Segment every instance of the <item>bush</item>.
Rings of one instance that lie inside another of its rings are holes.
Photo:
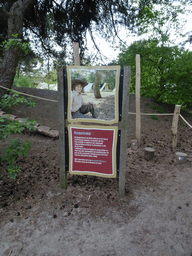
[[[16,106],[19,106],[20,104],[24,104],[26,108],[30,106],[34,107],[36,103],[31,100],[31,98],[25,98],[25,97],[20,95],[20,93],[16,92],[12,91],[14,90],[9,90],[9,94],[5,94],[1,99],[0,104],[0,109],[1,109],[7,112],[11,113],[12,108]]]
[[[16,179],[17,175],[20,170],[19,166],[15,166],[15,162],[19,156],[24,156],[28,155],[29,150],[31,147],[31,143],[27,140],[25,143],[22,139],[18,138],[15,138],[17,139],[12,139],[9,144],[3,152],[0,152],[0,162],[5,161],[8,163],[7,169],[9,177],[15,179]],[[9,121],[8,119],[4,117],[0,117],[0,140],[4,140],[7,139],[10,134],[20,133],[26,128],[30,130],[34,129],[36,122],[35,120],[30,121],[28,118],[24,119],[22,123],[17,120],[13,121]],[[34,103],[30,100],[26,99],[22,96],[20,96],[16,93],[13,93],[11,90],[12,94],[5,94],[2,98],[0,104],[0,110],[10,109],[13,106],[19,105],[19,104],[23,103],[27,105],[28,106],[34,106]]]
[[[153,106],[150,107],[150,108],[158,112],[159,113],[164,113],[165,112],[163,108],[161,106],[155,105]]]
[[[16,179],[18,172],[21,171],[20,167],[16,166],[15,164],[15,160],[20,156],[27,156],[28,154],[29,149],[31,148],[31,144],[29,140],[25,141],[25,142],[21,139],[19,138],[15,138],[17,139],[12,139],[9,144],[4,151],[2,156],[0,156],[0,160],[2,161],[5,160],[9,163],[8,164],[7,170],[10,178]]]
[[[158,120],[158,117],[155,115],[154,115],[150,117],[154,120]]]
[[[38,86],[34,84],[34,78],[33,78],[29,76],[21,76],[18,78],[17,76],[15,79],[15,83],[17,87],[24,87],[31,88],[35,88]]]

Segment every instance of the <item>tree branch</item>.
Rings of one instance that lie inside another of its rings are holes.
[[[37,0],[23,0],[23,1],[23,9],[24,13],[29,6],[31,4]],[[22,0],[21,0],[21,1],[22,1]]]
[[[112,21],[113,27],[115,34],[115,35],[120,41],[121,42],[126,46],[127,46],[125,42],[120,38],[117,32],[114,20],[113,13],[111,8],[111,4],[110,7],[109,6]]]
[[[41,43],[43,48],[47,51],[49,51],[49,49],[44,42],[37,32],[30,26],[28,24],[28,27],[39,39]]]
[[[95,41],[91,30],[92,29],[88,28],[89,33],[92,41],[97,51],[97,53],[99,53],[101,60],[102,61],[104,62],[103,58],[102,57],[102,56],[107,59],[109,60],[109,58],[103,54],[102,54]]]
[[[9,15],[9,13],[6,9],[4,5],[2,8],[3,13],[8,17]]]

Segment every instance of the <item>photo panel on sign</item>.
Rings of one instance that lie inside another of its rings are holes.
[[[118,105],[119,91],[119,86],[120,66],[110,66],[102,67],[98,66],[94,67],[74,66],[67,66],[68,90],[68,122],[84,122],[113,124],[118,122],[119,104]]]

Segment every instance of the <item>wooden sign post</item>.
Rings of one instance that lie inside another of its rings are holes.
[[[60,172],[60,183],[61,187],[66,189],[67,187],[67,172],[65,160],[65,130],[66,124],[65,113],[65,109],[64,90],[64,78],[63,69],[59,69],[57,74],[58,84],[58,111],[59,129],[59,154]]]
[[[70,90],[70,84],[67,86],[67,76],[63,69],[58,71],[58,91],[59,113],[59,144],[60,166],[60,182],[62,188],[67,188],[67,175],[68,167],[66,164],[66,144],[66,126],[70,132],[70,149],[73,156],[70,155],[69,167],[70,173],[74,172],[89,175],[93,175],[105,177],[115,177],[116,175],[116,159],[115,155],[117,142],[118,129],[121,131],[120,136],[120,141],[119,174],[119,194],[122,198],[125,194],[126,167],[127,151],[127,142],[128,120],[129,95],[130,87],[131,67],[126,66],[121,75],[123,80],[123,84],[122,88],[123,94],[121,97],[122,101],[122,111],[119,119],[116,111],[117,118],[111,124],[105,121],[103,124],[101,119],[96,122],[101,122],[100,126],[97,125],[93,127],[94,120],[91,120],[90,126],[87,126],[88,119],[86,119],[86,125],[81,125],[84,120],[80,119],[79,126],[75,123],[79,120],[75,120],[71,124],[69,115],[70,111],[70,101],[66,103],[68,100],[65,86]],[[82,147],[85,144],[86,151],[87,149],[88,142],[94,144],[92,145],[98,144],[95,151],[94,159],[91,158],[91,153],[88,155]],[[74,63],[79,66],[80,62],[79,53],[79,47],[78,43],[74,43]],[[93,168],[95,164],[103,166],[107,164],[106,173],[101,174]],[[89,166],[90,170],[79,169],[82,164]],[[118,69],[115,67],[100,67],[105,70],[110,69]],[[113,140],[107,138],[104,132],[108,135],[112,134]],[[77,151],[76,149],[80,142],[81,146],[81,151]],[[99,144],[102,148],[100,154],[98,151],[98,146]],[[110,158],[111,168],[108,167],[108,158]],[[102,131],[102,138],[97,138],[97,134],[100,135]],[[68,104],[68,115],[66,108],[65,104]],[[98,154],[100,160],[95,160]],[[87,137],[86,142],[83,141],[84,137]],[[109,143],[109,148],[105,144],[105,143]],[[113,150],[111,147],[109,141],[113,146]],[[118,95],[119,91],[118,89],[116,95]],[[80,158],[82,153],[83,159]],[[118,97],[116,97],[117,101],[118,103]]]
[[[127,148],[127,140],[128,132],[127,134],[128,128],[128,119],[129,101],[130,83],[131,71],[131,67],[129,66],[125,66],[124,69],[123,87],[123,91],[122,110],[121,131],[120,153],[120,161],[119,180],[119,193],[120,197],[126,196],[125,195],[125,188],[126,170]]]

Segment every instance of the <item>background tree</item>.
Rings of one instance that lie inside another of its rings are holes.
[[[152,9],[155,4],[161,4],[163,6],[167,6],[172,5],[173,1],[165,0],[161,1],[155,0],[146,1],[142,0],[135,1],[131,4],[125,0],[118,1],[116,0],[78,0],[80,1],[72,0],[61,0],[2,0],[0,4],[0,22],[5,25],[0,28],[0,33],[3,39],[9,41],[10,39],[21,40],[31,40],[31,35],[33,35],[32,40],[38,50],[39,44],[48,52],[59,58],[57,51],[54,45],[60,45],[62,49],[61,54],[65,57],[67,45],[73,41],[79,42],[82,56],[85,46],[86,31],[89,30],[93,41],[94,41],[92,30],[97,29],[101,35],[108,39],[114,36],[118,37],[118,24],[125,25],[128,29],[136,31],[136,26],[142,26],[142,20],[145,21],[150,14],[151,20],[155,17],[155,15],[151,16],[151,12],[148,11],[149,7]],[[9,88],[11,88],[20,56],[21,50],[16,40],[15,44],[4,50],[3,54],[2,63],[0,67],[0,85]],[[51,36],[51,45],[48,46],[47,41],[48,36],[47,21],[48,15],[51,20],[51,24],[53,24],[53,32]],[[18,34],[17,38],[13,37]]]
[[[152,97],[156,100],[162,102],[176,104],[180,104],[184,106],[192,106],[192,61],[192,53],[177,46],[166,46],[156,39],[151,39],[147,40],[144,40],[133,43],[128,49],[123,51],[119,56],[118,63],[122,66],[127,65],[131,65],[133,70],[131,80],[131,92],[135,92],[135,58],[136,54],[140,54],[141,58],[141,95],[148,97]]]
[[[108,84],[108,88],[111,90],[115,89],[116,81],[116,71],[114,70],[107,70],[103,72],[105,73],[103,74],[105,74],[103,78],[102,79],[102,83],[106,83]]]
[[[27,54],[22,53],[19,60],[17,68],[17,72],[16,73],[18,78],[19,78],[21,74],[30,75],[31,73],[35,73],[34,70],[38,65],[39,64],[43,65],[42,64],[43,60],[34,53],[34,51],[30,50],[29,50]]]

